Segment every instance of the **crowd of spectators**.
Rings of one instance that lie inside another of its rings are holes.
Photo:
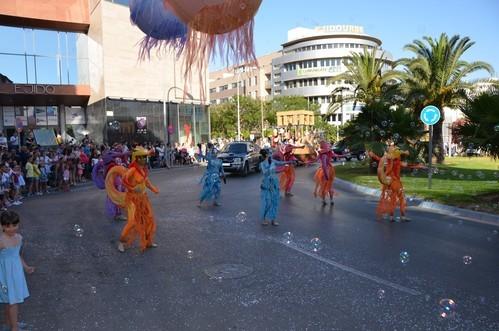
[[[118,148],[125,152],[133,149],[137,144],[130,144],[126,142],[111,145],[94,143],[87,135],[80,142],[64,143],[50,147],[44,147],[37,145],[35,139],[26,139],[20,147],[17,138],[13,136],[8,139],[8,145],[0,145],[0,209],[5,211],[8,207],[21,205],[24,198],[40,196],[56,191],[69,191],[75,186],[90,180],[93,167],[101,160],[101,156],[109,149]],[[176,145],[172,148],[169,144],[157,143],[140,144],[150,150],[149,164],[150,168],[182,166],[202,162],[202,150],[201,145],[191,148],[187,148]]]

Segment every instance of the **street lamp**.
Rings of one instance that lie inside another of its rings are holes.
[[[168,129],[168,128],[170,124],[170,93],[172,90],[177,89],[183,93],[192,100],[194,100],[193,96],[182,89],[176,86],[173,86],[169,88],[167,92],[167,96],[166,101],[164,98],[163,100],[163,116],[164,122],[163,120],[165,135],[165,142],[166,140],[169,145],[170,141],[170,133]],[[168,103],[168,114],[167,111],[166,104]]]

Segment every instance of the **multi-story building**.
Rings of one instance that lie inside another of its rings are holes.
[[[207,74],[204,82],[191,81],[187,85],[183,79],[182,58],[177,59],[175,53],[164,51],[159,56],[153,51],[149,60],[138,61],[138,43],[145,35],[136,27],[131,24],[127,0],[10,0],[0,2],[0,75],[0,130],[9,135],[17,128],[24,132],[41,128],[55,129],[63,134],[67,132],[78,136],[86,133],[99,142],[169,140],[182,143],[188,140],[193,143],[209,140],[209,119],[207,108],[200,100],[201,83],[207,91]],[[192,77],[200,76],[195,72]]]
[[[300,27],[288,31],[288,40],[282,45],[281,56],[272,59],[272,70],[271,74],[272,96],[283,96],[298,95],[306,97],[310,103],[315,103],[320,105],[321,114],[328,114],[328,109],[332,99],[331,93],[335,90],[343,93],[343,97],[353,93],[354,87],[349,82],[341,81],[334,84],[329,83],[329,78],[347,71],[344,62],[353,52],[362,52],[366,49],[378,48],[376,56],[381,57],[383,53],[381,46],[382,42],[378,38],[365,34],[362,26],[342,25],[327,25],[311,29]],[[340,110],[329,116],[328,121],[333,124],[342,124],[351,119],[360,111],[361,105],[354,106],[353,101],[341,105]],[[383,57],[388,62],[392,61],[392,56],[385,51]]]
[[[232,97],[237,96],[238,90],[238,81],[239,83],[239,94],[257,99],[267,100],[271,95],[271,87],[270,83],[271,77],[271,64],[272,60],[281,54],[276,52],[257,58],[258,66],[255,64],[246,64],[234,66],[209,73],[210,104],[218,104],[226,102]]]

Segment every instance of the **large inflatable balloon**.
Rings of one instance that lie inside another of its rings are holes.
[[[176,17],[174,13],[166,8],[162,0],[130,0],[130,19],[140,30],[146,34],[140,43],[139,58],[143,59],[149,57],[151,49],[155,48],[160,49],[165,47],[174,49],[177,53],[181,52],[187,40],[187,34],[188,30],[186,24]]]
[[[211,56],[219,55],[223,61],[236,64],[252,62],[256,64],[256,58],[254,50],[253,35],[254,17],[260,5],[262,0],[164,0],[165,7],[172,10],[188,27],[187,40],[184,50],[184,73],[186,81],[190,80],[191,72],[197,70],[200,74],[200,84],[204,84],[204,73]],[[204,99],[204,91],[201,87],[201,99]]]

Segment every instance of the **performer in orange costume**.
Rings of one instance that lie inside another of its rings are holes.
[[[323,205],[326,205],[326,196],[328,195],[330,200],[330,204],[334,205],[333,197],[334,193],[332,186],[335,176],[335,170],[332,163],[332,160],[335,154],[330,148],[330,144],[325,141],[320,141],[320,149],[317,157],[315,161],[319,160],[321,164],[319,168],[316,171],[314,178],[316,185],[314,191],[314,197],[321,196]]]
[[[280,147],[279,152],[273,157],[280,161],[286,162],[290,163],[285,165],[283,170],[280,176],[280,187],[281,191],[284,191],[286,196],[292,196],[291,190],[294,183],[296,177],[295,172],[294,166],[292,161],[298,162],[297,158],[293,154],[293,149],[298,147],[288,144]]]
[[[388,146],[388,150],[381,158],[371,152],[368,153],[372,158],[379,161],[377,173],[382,187],[380,198],[376,211],[377,219],[379,219],[384,215],[390,214],[390,222],[395,222],[394,217],[394,212],[398,204],[400,211],[400,217],[402,222],[407,222],[410,220],[405,216],[406,204],[403,187],[400,177],[400,173],[402,165],[401,159],[401,155],[409,155],[409,151],[401,151],[392,143]]]
[[[147,162],[148,151],[141,147],[136,147],[132,154],[132,162],[128,169],[120,166],[116,166],[111,169],[106,177],[106,189],[111,199],[120,206],[127,209],[127,222],[121,234],[118,249],[120,252],[124,252],[126,248],[131,246],[137,237],[140,239],[140,250],[144,252],[146,248],[158,246],[154,243],[154,236],[156,229],[156,225],[151,205],[146,192],[146,187],[158,195],[159,191],[148,179]],[[117,175],[122,177],[126,192],[120,192],[113,186],[114,178]]]

